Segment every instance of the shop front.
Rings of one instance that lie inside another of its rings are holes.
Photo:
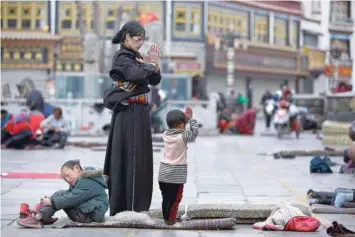
[[[250,106],[259,106],[262,95],[267,90],[274,92],[280,89],[281,86],[286,84],[292,89],[297,90],[300,80],[308,74],[308,57],[290,49],[274,48],[254,44],[247,42],[244,47],[235,50],[234,63],[235,73],[235,91],[249,97],[252,102]],[[227,52],[223,47],[220,49],[215,49],[214,45],[207,45],[206,60],[206,72],[208,80],[208,88],[209,92],[226,92],[227,58]]]

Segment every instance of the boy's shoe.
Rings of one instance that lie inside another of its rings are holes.
[[[43,225],[51,225],[55,223],[58,219],[57,217],[51,217],[49,220],[45,221],[43,219]]]
[[[31,228],[35,228],[40,229],[38,228],[43,228],[43,224],[42,221],[36,220],[37,219],[33,216],[29,216],[29,217],[23,219],[19,219],[17,222],[18,225],[24,227]]]
[[[176,222],[176,221],[165,220],[165,224],[169,226],[171,226],[177,223]]]
[[[42,203],[37,203],[31,211],[33,212],[31,213],[37,214],[39,211],[41,207],[42,209]]]
[[[27,203],[22,203],[20,206],[20,219],[23,219],[29,217],[31,213],[29,206]]]

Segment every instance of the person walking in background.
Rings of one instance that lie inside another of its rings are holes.
[[[159,64],[160,50],[156,44],[152,44],[148,50],[147,62],[144,62],[142,57],[138,51],[142,46],[145,39],[145,30],[138,22],[129,21],[113,37],[112,44],[121,44],[121,48],[113,55],[112,67],[109,74],[114,82],[114,87],[108,90],[104,96],[104,106],[112,111],[111,127],[107,145],[104,167],[104,174],[108,176],[110,215],[113,216],[118,213],[129,210],[139,212],[149,210],[151,203],[153,184],[153,156],[149,101],[149,85],[155,86],[159,84],[161,80],[161,76]]]
[[[236,112],[237,106],[237,98],[235,94],[235,92],[233,89],[228,96],[226,98],[226,106],[230,114],[232,114]]]
[[[274,100],[273,101],[273,96],[271,92],[270,91],[266,91],[262,97],[261,102],[260,102],[263,109],[265,122],[266,129],[268,130],[270,129],[271,121],[273,115],[276,109],[276,104]]]

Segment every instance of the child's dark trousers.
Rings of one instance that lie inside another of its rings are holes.
[[[84,223],[89,223],[92,221],[91,220],[90,216],[83,213],[78,209],[74,207],[75,208],[65,209],[64,210],[64,211],[71,220],[75,222]],[[43,206],[39,211],[42,215],[43,222],[44,221],[48,221],[54,215],[57,210],[55,209],[51,206]],[[54,197],[58,196],[62,196],[62,195],[67,192],[62,190],[55,192],[52,196]]]
[[[163,216],[165,221],[176,221],[177,214],[179,205],[182,199],[184,184],[178,184],[159,182],[159,186],[161,191],[163,200],[162,204],[162,208]]]

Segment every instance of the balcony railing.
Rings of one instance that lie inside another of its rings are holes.
[[[350,27],[352,28],[354,23],[353,19],[350,19],[352,18],[346,16],[332,15],[330,21],[331,24],[334,25],[346,27]]]

